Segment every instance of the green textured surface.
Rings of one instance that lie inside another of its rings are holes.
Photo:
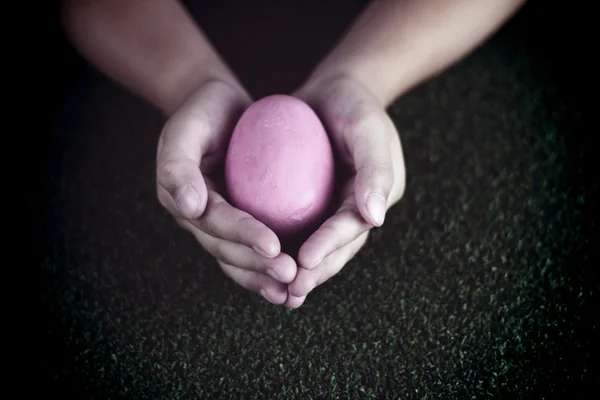
[[[390,109],[404,142],[409,182],[404,199],[390,212],[384,228],[374,231],[366,247],[340,274],[312,292],[298,311],[275,306],[235,285],[221,273],[214,261],[162,210],[155,199],[153,169],[156,142],[162,121],[154,112],[96,74],[87,72],[57,119],[48,172],[39,176],[46,191],[44,259],[41,270],[41,371],[46,390],[74,391],[84,398],[286,398],[552,398],[567,391],[573,399],[598,378],[590,370],[597,363],[590,344],[598,333],[596,272],[593,268],[598,243],[596,209],[598,186],[589,182],[590,172],[585,168],[593,150],[583,126],[583,115],[576,98],[524,48],[498,37],[449,71],[403,97]]]

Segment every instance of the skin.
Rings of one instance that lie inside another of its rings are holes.
[[[161,110],[168,118],[159,140],[156,169],[158,199],[184,229],[192,233],[201,245],[216,258],[224,273],[241,286],[258,293],[271,302],[293,308],[301,307],[309,292],[339,272],[364,245],[372,228],[382,226],[387,211],[401,199],[405,188],[405,169],[400,137],[386,110],[393,101],[415,86],[448,68],[479,46],[523,6],[524,0],[483,1],[479,0],[376,0],[371,2],[334,48],[294,94],[312,106],[321,117],[329,132],[335,149],[348,168],[349,176],[344,189],[342,206],[300,248],[298,264],[288,255],[281,253],[279,240],[273,232],[248,214],[229,205],[211,178],[215,166],[224,159],[227,143],[237,119],[253,100],[182,6],[175,0],[63,0],[62,20],[68,37],[81,54],[100,71]]]

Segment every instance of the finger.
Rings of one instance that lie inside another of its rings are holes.
[[[383,110],[375,110],[366,112],[355,124],[348,125],[345,135],[348,149],[351,154],[356,172],[355,185],[355,191],[356,203],[361,214],[366,221],[375,226],[379,226],[383,224],[388,206],[388,200],[394,181],[394,166],[391,151],[392,145],[391,122]]]
[[[308,295],[314,288],[320,285],[338,273],[354,256],[362,247],[368,238],[369,230],[360,235],[352,242],[326,257],[318,266],[310,270],[302,268],[298,269],[297,275],[293,282],[288,285],[288,294],[295,297],[300,297]]]
[[[214,83],[207,85],[191,97],[169,120],[162,131],[157,153],[157,186],[164,189],[173,199],[177,207],[175,211],[184,218],[191,219],[199,217],[205,209],[207,198],[206,186],[200,169],[205,157],[210,153],[219,153],[226,145],[232,126],[240,112],[240,103],[238,97],[228,85]]]
[[[229,264],[218,261],[224,273],[241,286],[253,292],[261,294],[265,299],[274,304],[283,304],[287,298],[287,286],[263,274],[238,268]]]
[[[207,181],[208,186],[206,211],[197,219],[189,221],[197,228],[213,237],[236,243],[242,244],[251,248],[266,257],[273,258],[280,254],[281,248],[280,242],[276,234],[264,224],[254,218],[249,214],[231,206],[219,193],[214,190],[212,184]],[[162,198],[165,203],[167,209],[172,209],[177,207],[174,201],[163,188],[158,198]]]
[[[293,296],[288,293],[287,299],[286,300],[284,304],[285,307],[290,309],[294,309],[298,308],[305,302],[306,296],[297,297]]]
[[[225,263],[230,264],[242,269],[267,274],[277,280],[284,283],[288,283],[293,281],[296,275],[297,269],[295,261],[287,254],[281,253],[275,258],[264,257],[246,246],[221,239],[216,238],[204,232],[197,228],[190,222],[186,220],[179,220],[180,224],[193,233],[196,238],[205,249],[212,255],[219,260]]]
[[[275,257],[280,254],[281,248],[280,242],[276,234],[263,223],[254,218],[248,213],[234,207],[229,203],[216,191],[209,187],[208,194],[208,202],[207,209],[204,215],[192,223],[208,234],[229,241],[242,244],[251,247],[258,252],[267,257]]]
[[[194,167],[189,162],[169,161],[159,166],[157,173],[157,195],[160,203],[164,207],[174,216],[189,219],[198,218],[204,211],[206,207],[207,197],[207,192],[203,177],[198,170],[197,175],[191,172]]]
[[[353,241],[364,232],[372,228],[372,226],[364,220],[356,205],[353,193],[349,193],[345,201],[335,214],[324,222],[306,241],[299,249],[298,257],[299,265],[304,268],[311,269],[317,266],[325,258],[337,250],[344,247]]]

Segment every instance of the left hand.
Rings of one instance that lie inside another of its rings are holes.
[[[288,297],[284,305],[289,308],[298,308],[303,304],[309,292],[335,275],[353,258],[366,242],[370,230],[383,224],[387,210],[400,200],[405,190],[405,164],[399,135],[384,106],[364,87],[351,77],[343,76],[318,81],[308,82],[294,94],[312,107],[323,121],[338,157],[349,168],[349,177],[343,186],[340,208],[313,233],[301,247],[298,254],[298,270],[295,278],[288,286]]]

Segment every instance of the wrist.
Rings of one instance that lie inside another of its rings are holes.
[[[193,93],[201,87],[210,82],[221,82],[229,86],[233,89],[239,92],[241,97],[250,97],[231,71],[227,67],[216,55],[212,60],[183,61],[171,66],[160,79],[160,81],[155,102],[158,107],[165,113],[169,115],[173,114]]]
[[[371,80],[366,77],[351,65],[346,63],[341,63],[329,64],[323,63],[313,72],[297,91],[299,97],[309,99],[313,93],[321,91],[325,88],[338,85],[348,85],[357,86],[377,103],[385,108],[387,104],[386,94]]]

